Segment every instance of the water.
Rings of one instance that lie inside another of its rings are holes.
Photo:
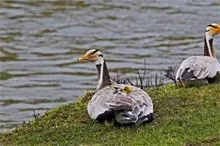
[[[33,109],[38,113],[42,114],[49,109],[71,102],[76,101],[78,96],[82,96],[86,90],[94,90],[96,85],[96,67],[91,63],[77,63],[76,59],[84,53],[89,48],[97,48],[102,51],[106,59],[111,76],[115,76],[118,72],[127,74],[127,76],[134,76],[134,68],[139,68],[143,67],[145,57],[147,64],[148,75],[160,72],[161,68],[166,68],[171,65],[174,66],[178,64],[186,57],[192,55],[198,55],[203,53],[203,38],[205,27],[210,23],[215,22],[219,23],[220,13],[219,14],[220,0],[203,1],[199,0],[162,0],[119,0],[107,0],[103,1],[95,0],[86,1],[58,0],[2,0],[0,4],[0,69],[2,77],[4,74],[4,80],[0,80],[0,132],[10,130],[23,122],[33,118]],[[214,45],[215,45],[217,56],[220,56],[220,39],[216,37]]]

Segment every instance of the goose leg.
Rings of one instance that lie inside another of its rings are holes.
[[[180,84],[181,82],[182,87],[186,87],[185,83],[180,79],[179,80]]]

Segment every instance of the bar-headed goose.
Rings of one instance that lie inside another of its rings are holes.
[[[118,123],[123,125],[126,124],[133,124],[137,126],[145,122],[149,122],[153,120],[153,104],[151,99],[147,93],[139,88],[130,85],[120,84],[115,83],[111,81],[107,67],[106,63],[102,54],[99,50],[91,49],[78,59],[79,62],[85,60],[95,62],[98,72],[98,83],[96,92],[88,104],[87,109],[90,117],[99,121],[102,122],[114,120]]]
[[[220,81],[220,64],[218,60],[216,58],[215,53],[213,47],[213,37],[218,34],[220,33],[220,24],[219,24],[214,23],[207,26],[204,41],[204,56],[192,56],[185,59],[181,64],[176,73],[176,80],[179,80],[183,87],[184,86],[191,86],[205,84],[211,83],[215,83]]]

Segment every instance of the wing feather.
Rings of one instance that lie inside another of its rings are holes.
[[[133,122],[134,123],[143,117],[153,113],[153,104],[151,99],[146,92],[136,87],[132,86],[133,90],[132,91],[129,95],[117,94],[114,93],[114,87],[120,88],[124,88],[126,86],[131,86],[129,85],[120,84],[116,84],[114,85],[108,86],[96,92],[94,96],[92,98],[87,107],[88,111],[89,114],[92,119],[96,119],[99,115],[103,114],[108,111],[112,111],[115,113],[116,119],[119,123],[125,124]],[[143,121],[148,119],[147,118],[143,118]]]
[[[217,59],[213,58],[214,57],[204,56],[193,56],[184,60],[181,64],[179,68],[176,73],[176,80],[180,79],[183,75],[184,73],[191,72],[193,73],[193,77],[190,78],[193,78],[200,79],[211,78],[215,77],[215,76],[219,71],[220,73],[220,64]],[[190,79],[189,77],[188,79]]]

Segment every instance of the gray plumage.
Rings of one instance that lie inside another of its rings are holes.
[[[185,81],[192,80],[206,80],[208,81],[210,79],[215,78],[215,77],[220,71],[220,64],[216,58],[207,56],[191,56],[183,61],[180,66],[176,73],[176,80],[181,80]]]
[[[127,95],[119,90],[115,92],[115,88],[122,89],[126,86],[130,86],[131,85],[117,84],[112,84],[114,85],[107,86],[103,88],[100,90],[98,90],[92,98],[87,107],[89,115],[92,119],[96,119],[101,115],[103,115],[107,113],[112,113],[118,123],[123,124],[134,124],[138,126],[139,125],[144,122],[151,120],[149,117],[153,112],[153,104],[151,99],[148,94],[139,88],[132,86],[131,86],[133,90]]]

